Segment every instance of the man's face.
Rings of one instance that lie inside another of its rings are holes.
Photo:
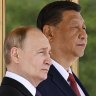
[[[27,36],[25,40],[24,41],[23,49],[20,49],[19,54],[19,68],[25,77],[27,77],[27,78],[37,82],[37,81],[41,81],[46,79],[47,78],[47,74],[51,64],[50,53],[50,46],[48,41],[46,37],[40,32],[39,34],[39,32],[35,33],[35,31],[33,35],[31,32],[31,29],[30,32],[27,33]]]
[[[56,47],[64,56],[71,57],[79,57],[83,56],[84,52],[87,42],[87,38],[86,29],[83,18],[82,17],[79,12],[78,12],[71,10],[72,11],[67,11],[63,13],[63,17],[61,22],[56,26],[54,26],[54,38],[52,44],[51,42],[51,46],[53,51]]]

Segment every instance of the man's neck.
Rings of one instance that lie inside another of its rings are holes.
[[[52,55],[51,58],[57,62],[67,70],[70,68],[68,67],[72,67],[71,66],[75,61],[76,58],[71,58],[67,56],[56,55]]]

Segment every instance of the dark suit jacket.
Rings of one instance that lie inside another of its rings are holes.
[[[7,77],[4,77],[0,87],[0,96],[32,96],[32,95],[22,84],[15,80]]]
[[[72,89],[66,81],[57,70],[53,65],[50,67],[50,69],[48,74],[48,78],[46,80],[39,84],[40,85],[36,88],[41,92],[42,96],[76,96],[76,95]],[[89,96],[87,92],[78,79],[74,74],[74,76],[77,82],[85,94],[87,96]]]

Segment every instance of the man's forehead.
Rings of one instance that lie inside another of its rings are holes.
[[[65,13],[64,11],[63,17],[63,21],[71,20],[72,22],[76,22],[80,21],[84,23],[84,20],[80,13],[81,12],[71,11],[66,11]]]
[[[72,18],[77,17],[82,18],[81,14],[79,14],[81,13],[73,10],[66,10],[68,11],[64,11],[63,14],[63,20],[65,16],[65,18],[70,18],[71,17]]]
[[[43,34],[39,29],[35,28],[33,29],[28,30],[27,35],[30,35],[34,37],[35,36],[42,35]]]

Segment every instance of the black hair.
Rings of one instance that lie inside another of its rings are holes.
[[[79,4],[69,1],[57,1],[50,3],[43,8],[40,12],[37,18],[37,27],[43,31],[43,28],[45,24],[51,25],[55,25],[54,26],[61,22],[62,20],[62,15],[64,11],[73,10],[79,12],[80,12],[81,8]]]

